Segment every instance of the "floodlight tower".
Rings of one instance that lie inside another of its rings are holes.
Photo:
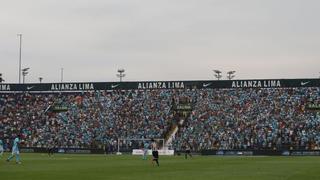
[[[64,68],[61,68],[61,72],[60,77],[61,78],[60,80],[61,84],[63,82],[64,74]]]
[[[2,77],[2,73],[0,73],[0,83],[4,82],[5,81]]]
[[[22,44],[22,34],[17,34],[17,35],[19,38],[19,71],[18,69],[19,73],[19,83],[21,83],[21,72],[22,74],[21,65],[21,60],[22,54],[21,56]]]
[[[215,74],[215,76],[219,81],[222,77],[221,73],[223,73],[219,70],[213,70]]]
[[[118,78],[119,76],[120,82],[122,82],[122,78],[125,77],[126,74],[124,74],[125,71],[122,67],[120,70],[119,68],[117,72],[120,74],[116,74],[117,76]]]
[[[27,71],[31,68],[25,68],[23,69],[22,69],[23,83],[24,85],[25,81],[25,77],[29,72]]]
[[[231,80],[236,76],[234,75],[236,71],[229,71],[228,73],[227,71],[227,76],[228,80]]]

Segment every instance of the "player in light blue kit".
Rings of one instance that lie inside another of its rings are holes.
[[[7,162],[9,162],[15,155],[16,159],[16,163],[18,164],[21,164],[20,159],[19,147],[20,139],[20,135],[18,135],[14,140],[12,150],[12,154],[7,158]]]
[[[143,151],[143,160],[147,160],[147,155],[149,146],[148,142],[144,141],[143,144],[144,144]]]
[[[0,138],[0,158],[2,158],[4,150],[3,146],[3,142]]]

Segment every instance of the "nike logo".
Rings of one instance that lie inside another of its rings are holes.
[[[111,85],[111,87],[112,89],[117,87],[121,84],[117,84],[115,85]]]
[[[301,86],[304,86],[310,83],[310,81],[306,81],[308,82],[301,82]]]
[[[36,86],[29,86],[31,87],[27,86],[27,90],[30,90],[34,88]]]
[[[205,88],[211,85],[213,83],[206,83],[208,84],[203,84],[203,88],[204,86]]]

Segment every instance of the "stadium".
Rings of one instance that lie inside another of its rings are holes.
[[[1,1],[0,10],[0,180],[299,180],[320,180],[320,35],[319,12],[320,1],[286,0],[49,0],[35,0],[21,1]]]
[[[0,135],[6,152],[2,157],[0,175],[5,179],[103,179],[107,178],[116,179],[198,179],[319,179],[318,173],[320,149],[320,79],[267,79],[261,80],[182,81],[120,82],[51,83],[11,84],[0,84]],[[151,166],[151,149],[146,161],[141,159],[145,143],[149,142],[154,138],[158,146],[160,157],[160,167]],[[16,163],[4,161],[13,146],[12,138],[20,135],[21,168],[15,169]],[[16,171],[24,171],[23,176],[17,173],[9,173]],[[185,153],[191,150],[191,155]]]

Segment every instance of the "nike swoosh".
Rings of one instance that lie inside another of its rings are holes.
[[[119,86],[121,84],[117,84],[115,85],[111,85],[111,88],[115,88]]]
[[[310,81],[306,82],[301,82],[301,86],[304,86],[310,83]]]
[[[27,90],[30,90],[34,88],[34,86],[30,86],[32,87],[27,87]]]
[[[207,84],[203,84],[203,87],[207,87],[211,85],[213,83],[209,83]]]

